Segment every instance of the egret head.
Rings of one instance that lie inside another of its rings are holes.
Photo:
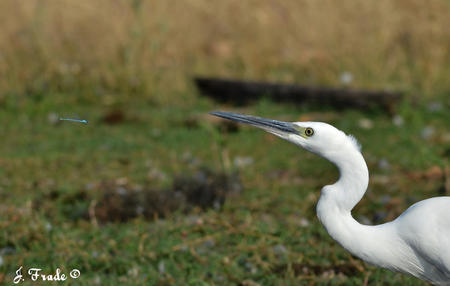
[[[238,122],[251,125],[262,129],[286,140],[302,147],[307,150],[329,159],[332,159],[333,154],[337,154],[348,148],[357,150],[359,151],[360,147],[356,140],[352,136],[348,136],[343,132],[329,124],[320,122],[286,122],[245,115],[227,112],[216,111],[210,113],[213,115]]]

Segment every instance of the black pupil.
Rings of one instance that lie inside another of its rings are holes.
[[[312,130],[308,128],[307,130],[306,128],[306,134],[308,135],[312,135],[313,131]]]

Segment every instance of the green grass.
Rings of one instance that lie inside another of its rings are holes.
[[[19,266],[43,268],[44,273],[53,273],[59,266],[67,276],[73,267],[82,271],[79,279],[65,281],[70,285],[362,285],[365,280],[371,285],[425,285],[417,279],[369,266],[351,255],[330,238],[315,216],[315,208],[321,187],[337,179],[337,170],[328,162],[262,131],[243,126],[236,132],[226,132],[207,112],[224,109],[288,121],[309,120],[326,121],[359,138],[371,173],[371,187],[353,212],[356,219],[383,222],[396,217],[415,201],[438,195],[445,182],[448,189],[449,125],[449,28],[449,4],[445,0],[428,1],[316,1],[205,1],[22,1],[0,1],[0,142],[0,284],[10,284]],[[192,85],[192,75],[217,76],[323,86],[343,87],[340,77],[346,71],[355,77],[348,88],[401,90],[405,92],[405,101],[396,112],[405,120],[402,126],[392,125],[392,118],[378,110],[337,112],[329,107],[295,106],[279,104],[264,99],[246,108],[220,106],[209,100],[198,96]],[[165,189],[179,174],[192,174],[201,167],[227,172],[238,171],[245,189],[240,195],[228,198],[221,210],[192,210],[188,213],[176,212],[167,217],[149,221],[141,217],[122,223],[99,224],[86,213],[102,198],[101,183],[121,181],[139,187]],[[103,120],[113,109],[122,111],[126,118],[113,126]],[[55,121],[59,116],[88,119],[89,125]],[[253,163],[243,168],[233,166],[236,157],[252,157]],[[433,101],[442,104],[441,109],[433,112],[426,106]],[[361,128],[360,121],[370,119],[374,127],[367,129]],[[423,138],[424,129],[435,130],[427,140]],[[380,160],[389,163],[389,169],[380,168]],[[45,284],[28,280],[22,284],[33,285]],[[447,182],[442,178],[442,169],[446,172]]]
[[[194,91],[188,90],[183,94],[167,94],[173,103],[150,102],[139,99],[128,99],[116,107],[125,113],[126,120],[114,125],[107,124],[101,119],[112,107],[96,99],[87,102],[69,94],[51,94],[36,100],[32,98],[8,98],[0,113],[0,134],[4,134],[0,149],[0,193],[1,225],[0,246],[3,263],[0,267],[0,281],[10,285],[18,266],[43,268],[43,273],[53,273],[58,266],[67,275],[72,268],[81,270],[81,277],[75,280],[69,278],[68,284],[98,285],[254,285],[251,281],[264,285],[361,285],[365,279],[372,285],[425,285],[417,279],[370,266],[353,257],[330,238],[315,216],[315,206],[322,186],[333,182],[338,175],[334,167],[326,161],[262,131],[244,127],[235,133],[222,132],[206,115],[209,110],[232,109],[198,97]],[[436,179],[411,179],[411,173],[422,173],[434,166],[445,169],[449,145],[445,136],[450,119],[444,108],[435,112],[428,111],[425,103],[414,106],[406,102],[397,111],[406,120],[403,126],[393,126],[391,118],[378,111],[337,111],[308,107],[298,108],[263,100],[241,112],[292,121],[306,115],[317,121],[326,113],[328,121],[359,139],[373,177],[387,177],[387,182],[374,180],[366,196],[353,212],[356,218],[366,217],[372,219],[375,211],[386,208],[381,199],[387,194],[398,202],[388,209],[386,217],[395,217],[413,202],[437,195],[437,189],[444,183]],[[216,170],[239,171],[245,188],[239,196],[231,197],[221,210],[200,211],[195,209],[188,214],[176,213],[154,222],[139,218],[123,223],[96,224],[77,215],[77,211],[85,209],[99,196],[94,187],[85,199],[76,197],[80,190],[86,190],[86,185],[123,178],[134,184],[149,186],[167,186],[175,176],[199,168],[183,158],[189,153],[199,164]],[[52,113],[63,116],[76,116],[90,121],[88,125],[68,122],[51,123],[48,118]],[[236,156],[251,156],[253,164],[240,169],[231,164]],[[434,135],[427,141],[419,135],[429,125],[435,129]],[[362,129],[358,123],[364,117],[373,121],[373,129]],[[390,163],[390,170],[380,169],[377,164],[382,157]],[[166,175],[160,178],[149,175],[151,170],[157,170]],[[186,124],[186,118],[200,118],[195,125]],[[58,197],[51,200],[50,192],[56,192]]]

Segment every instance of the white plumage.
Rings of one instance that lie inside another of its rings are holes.
[[[450,197],[437,197],[421,201],[411,206],[394,221],[375,226],[363,225],[357,222],[351,215],[351,210],[362,198],[367,188],[369,180],[368,168],[360,151],[360,146],[353,136],[349,136],[329,124],[318,122],[295,122],[291,123],[226,112],[211,112],[214,115],[258,127],[289,141],[334,163],[340,171],[340,177],[336,183],[323,187],[317,207],[317,215],[329,234],[340,244],[354,255],[371,264],[392,270],[409,274],[437,285],[450,285]]]

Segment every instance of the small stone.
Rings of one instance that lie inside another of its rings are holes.
[[[252,157],[243,157],[237,156],[236,158],[235,156],[233,163],[235,167],[239,168],[243,168],[248,166],[252,164],[253,164],[254,161]]]
[[[395,115],[392,120],[393,124],[398,127],[402,126],[404,125],[404,121],[403,117],[399,115]]]
[[[97,186],[97,185],[98,184],[94,183],[90,182],[92,183],[88,183],[85,185],[85,189],[88,191],[94,190]]]
[[[257,269],[251,262],[247,262],[245,265],[246,270],[252,274],[256,274],[257,273]]]
[[[345,85],[347,85],[351,84],[353,80],[353,76],[350,72],[346,71],[342,73],[341,72],[340,78],[340,82]]]
[[[213,239],[209,239],[205,241],[202,244],[203,247],[209,248],[213,248],[215,245],[215,241]]]
[[[435,101],[434,102],[430,102],[427,106],[427,108],[430,112],[434,112],[441,111],[443,108],[443,104],[441,102]]]
[[[187,224],[191,226],[194,225],[202,225],[203,223],[203,219],[200,217],[196,215],[190,215],[186,217],[187,223]]]
[[[431,138],[430,137],[434,134],[435,130],[432,126],[426,126],[425,129],[424,127],[420,133],[420,135],[423,139],[427,140]]]
[[[139,274],[139,269],[138,267],[134,267],[128,270],[128,276],[130,276],[136,278]]]
[[[128,191],[127,190],[127,189],[123,187],[119,187],[116,189],[116,193],[122,196],[126,195]]]
[[[205,241],[200,245],[199,246],[196,251],[200,254],[205,254],[215,246],[215,241],[213,239],[209,239]]]
[[[166,173],[165,173],[159,169],[155,167],[153,167],[148,171],[147,176],[149,179],[155,179],[161,181],[163,181],[167,179],[167,177]]]
[[[256,267],[250,262],[245,259],[241,259],[239,262],[239,263],[246,271],[250,273],[255,274],[257,271]]]
[[[328,279],[330,279],[334,277],[335,276],[335,272],[332,268],[331,270],[327,270],[322,273],[321,276],[322,277]]]
[[[215,200],[213,204],[213,209],[217,211],[219,211],[221,208],[221,204],[222,204],[219,200]]]
[[[224,282],[226,278],[225,276],[221,274],[217,274],[215,277],[215,281],[220,283],[222,285]]]
[[[388,160],[384,158],[383,158],[378,161],[378,168],[384,170],[389,170],[390,168],[390,164]]]
[[[116,184],[122,186],[127,185],[128,183],[128,179],[126,177],[123,177],[116,179]]]
[[[47,118],[50,123],[54,125],[58,124],[59,122],[59,117],[57,113],[52,112],[48,114]]]
[[[308,227],[310,223],[308,219],[304,218],[301,218],[299,224],[301,227]]]
[[[364,129],[370,129],[373,127],[373,123],[372,120],[371,120],[367,118],[363,118],[358,121],[359,128],[360,127]]]
[[[45,228],[47,231],[51,231],[52,229],[52,224],[48,222],[45,224]]]
[[[288,250],[285,248],[286,247],[280,244],[273,246],[273,248],[274,254],[278,256],[282,256],[288,253]]]
[[[163,272],[164,274],[166,270],[165,266],[164,261],[160,261],[158,264],[158,269],[159,273],[163,274]]]
[[[0,250],[0,255],[9,255],[14,254],[16,253],[16,249],[15,248],[10,246],[7,246],[1,249]]]

